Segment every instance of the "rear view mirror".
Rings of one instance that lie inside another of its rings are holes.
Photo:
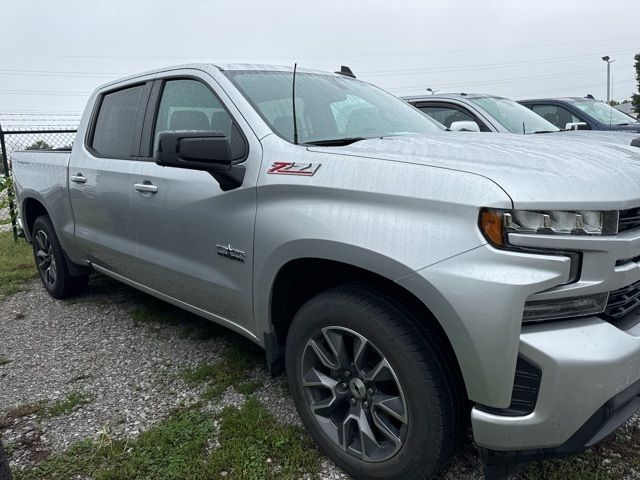
[[[449,128],[452,131],[461,131],[480,132],[480,127],[476,122],[472,121],[454,121]]]
[[[574,122],[570,123],[567,123],[565,127],[566,130],[590,130],[590,128],[588,124],[584,122]]]
[[[168,131],[159,133],[158,147],[154,155],[155,162],[160,166],[200,170],[214,172],[221,172],[230,170],[232,163],[232,158],[229,141],[222,132],[210,131]]]

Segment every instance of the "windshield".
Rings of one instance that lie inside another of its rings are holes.
[[[591,116],[600,122],[609,125],[624,125],[632,123],[638,123],[635,119],[601,101],[591,100],[571,100],[570,103],[582,111]]]
[[[441,132],[442,128],[412,106],[374,86],[358,80],[326,74],[296,73],[295,103],[298,143],[330,143],[335,140],[356,140],[368,138]],[[276,134],[293,143],[292,73],[272,71],[225,71],[225,75],[230,79]]]
[[[469,97],[469,100],[487,112],[492,116],[511,133],[537,133],[556,132],[560,131],[557,127],[526,107],[514,101],[508,99],[497,97]]]

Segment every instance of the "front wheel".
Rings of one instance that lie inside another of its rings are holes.
[[[39,216],[34,223],[32,233],[32,239],[33,249],[36,266],[44,287],[52,297],[59,299],[66,298],[81,293],[86,289],[88,281],[88,275],[76,276],[71,276],[66,263],[63,250],[59,242],[49,216]]]
[[[437,345],[412,327],[419,320],[411,310],[382,293],[355,285],[335,288],[313,298],[302,307],[294,319],[288,335],[286,350],[287,377],[294,401],[305,426],[322,450],[339,466],[357,478],[422,480],[432,477],[448,462],[461,437],[461,405],[464,400],[447,372],[451,371]]]

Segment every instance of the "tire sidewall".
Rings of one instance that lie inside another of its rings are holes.
[[[433,380],[421,364],[424,358],[419,353],[407,348],[407,343],[396,335],[382,312],[377,315],[363,305],[334,297],[320,302],[309,302],[299,311],[294,320],[287,340],[286,361],[288,382],[299,413],[304,424],[320,447],[331,456],[337,464],[350,473],[361,478],[421,478],[411,474],[412,470],[428,471],[438,468],[441,446],[439,440],[442,434],[440,426],[435,420],[440,414],[437,400],[430,389],[436,388]],[[364,462],[343,451],[324,434],[307,405],[306,395],[300,381],[302,356],[308,339],[322,328],[329,326],[345,327],[366,337],[387,359],[395,372],[405,396],[409,422],[404,444],[394,456],[384,462]]]

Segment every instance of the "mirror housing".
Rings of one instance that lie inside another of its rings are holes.
[[[244,165],[234,165],[228,138],[220,131],[203,131],[190,130],[186,131],[166,131],[159,134],[158,146],[154,153],[155,164],[165,167],[170,167],[204,171],[208,172],[219,184],[222,191],[234,189],[242,185],[246,170]]]
[[[454,121],[449,128],[452,131],[461,131],[480,132],[480,127],[476,122],[472,121]]]
[[[232,166],[232,158],[229,140],[222,132],[212,131],[190,131],[168,131],[160,133],[157,149],[154,153],[155,163],[161,166],[199,170],[211,172],[222,172],[230,170]]]
[[[589,125],[585,122],[572,122],[566,124],[565,127],[566,130],[590,130],[590,129]]]

